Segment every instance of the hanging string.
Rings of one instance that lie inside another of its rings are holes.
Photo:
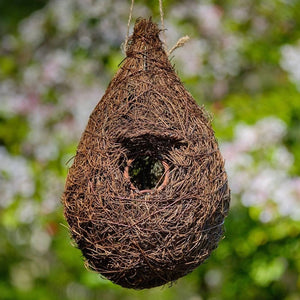
[[[167,49],[166,42],[166,37],[164,25],[164,18],[163,7],[162,0],[159,0],[160,18],[161,16],[161,25],[163,34],[164,46],[165,50]]]
[[[185,45],[185,43],[189,41],[191,37],[187,36],[181,37],[173,47],[168,51],[167,48],[166,41],[166,37],[164,23],[164,19],[163,4],[163,0],[159,0],[159,8],[160,12],[161,24],[163,35],[163,40],[164,48],[167,53],[168,56],[175,50]],[[121,47],[124,53],[126,53],[127,45],[128,45],[129,33],[130,25],[132,17],[134,4],[134,0],[131,0],[131,4],[129,14],[127,26],[126,38],[124,43],[123,43]]]
[[[134,0],[131,0],[131,5],[129,15],[127,26],[126,38],[122,48],[123,48],[124,53],[126,53],[127,46],[129,37],[130,21],[131,22],[133,10],[134,4]]]
[[[175,50],[185,45],[185,43],[189,41],[190,39],[190,37],[188,36],[181,37],[177,42],[169,51],[167,50],[166,37],[164,23],[164,19],[163,6],[162,1],[164,0],[159,0],[159,5],[161,21],[161,25],[163,34],[163,38],[164,48],[168,56]]]

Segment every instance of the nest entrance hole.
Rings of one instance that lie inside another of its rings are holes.
[[[132,190],[133,189],[138,190],[141,192],[148,192],[155,189],[160,190],[166,186],[168,182],[169,172],[169,168],[168,164],[164,161],[154,156],[146,155],[141,155],[133,159],[129,160],[124,172],[124,176],[130,180]]]

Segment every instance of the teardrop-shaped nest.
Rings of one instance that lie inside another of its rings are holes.
[[[140,19],[135,23],[134,32],[129,41],[125,60],[107,88],[106,92],[92,113],[87,126],[81,138],[73,165],[69,171],[63,197],[64,211],[72,236],[81,250],[89,267],[114,282],[124,287],[139,289],[155,287],[173,281],[190,272],[204,261],[217,246],[223,235],[223,224],[229,208],[230,195],[223,161],[212,128],[204,110],[198,106],[193,98],[185,89],[170,63],[159,38],[160,29],[150,20]]]

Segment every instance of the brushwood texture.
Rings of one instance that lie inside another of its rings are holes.
[[[93,111],[80,141],[74,162],[69,171],[63,196],[64,211],[72,236],[81,250],[89,267],[114,282],[124,287],[137,289],[150,288],[171,282],[192,271],[206,259],[217,246],[223,235],[223,224],[229,208],[230,194],[223,160],[210,123],[203,108],[199,107],[184,87],[169,61],[159,37],[160,30],[151,20],[139,19],[135,25],[133,34],[128,41],[126,57],[108,87],[103,97]],[[164,162],[169,167],[167,181],[165,185],[146,191],[141,191],[135,188],[124,171],[130,162],[144,154]]]

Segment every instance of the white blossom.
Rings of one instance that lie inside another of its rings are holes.
[[[7,207],[14,201],[14,197],[18,195],[27,198],[33,195],[35,187],[33,180],[33,177],[31,173],[30,168],[25,158],[18,156],[14,156],[10,155],[4,147],[0,147],[0,192],[1,196],[0,201],[0,207]]]
[[[293,162],[293,156],[281,142],[286,132],[286,124],[280,119],[273,117],[267,117],[260,120],[252,126],[241,123],[236,126],[233,141],[221,144],[221,150],[226,160],[226,167],[229,177],[229,181],[233,195],[240,196],[243,205],[248,206],[256,206],[261,208],[260,220],[263,222],[268,222],[274,219],[277,214],[290,217],[297,220],[300,220],[300,177],[289,177],[289,170],[292,166]]]
[[[295,83],[299,90],[300,90],[300,41],[295,45],[285,45],[281,47],[281,59],[280,64],[283,69],[288,72],[290,78],[293,83]]]

